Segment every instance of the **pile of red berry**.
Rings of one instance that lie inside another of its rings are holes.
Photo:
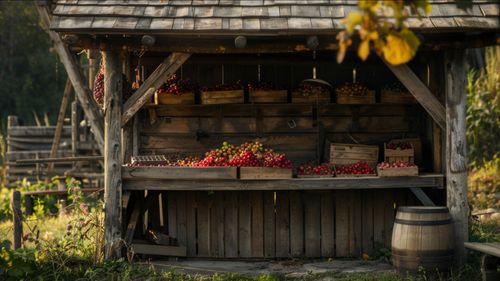
[[[212,150],[206,153],[205,158],[197,162],[193,163],[193,166],[199,166],[203,167],[214,166],[254,167],[268,167],[287,168],[291,168],[292,162],[286,158],[284,154],[277,153],[270,149],[263,148],[263,144],[257,141],[255,142],[246,142],[238,146],[235,146],[227,142],[224,142],[221,148]]]
[[[202,87],[201,91],[205,92],[216,91],[226,91],[241,90],[244,88],[238,83],[234,83],[236,84],[222,84],[211,87],[205,86],[206,87]]]
[[[336,95],[355,96],[362,96],[366,95],[369,90],[367,87],[357,82],[355,83],[346,83],[336,89]]]
[[[344,175],[348,174],[350,175],[371,174],[375,174],[375,169],[370,166],[367,162],[363,161],[358,161],[357,163],[353,164],[349,164],[345,165],[335,166],[335,170],[336,174],[340,175]]]
[[[390,168],[403,168],[412,167],[416,167],[416,165],[415,164],[404,161],[397,161],[393,162],[383,162],[378,164],[377,167],[380,169],[378,170],[382,170]]]
[[[277,88],[272,84],[274,83],[266,82],[252,82],[247,85],[249,91],[264,90],[274,90]]]
[[[316,96],[325,95],[329,94],[330,90],[327,86],[319,83],[305,82],[304,81],[299,84],[297,90],[301,95],[305,97],[312,96]]]
[[[161,87],[157,89],[157,93],[160,94],[167,93],[165,94],[177,95],[181,95],[182,93],[191,92],[195,91],[196,87],[196,86],[191,80],[187,79],[179,79],[176,74],[174,74],[168,79],[166,83],[164,83]]]
[[[391,142],[387,144],[386,143],[386,148],[389,149],[394,150],[398,149],[402,150],[411,149],[412,147],[411,143],[407,142]]]
[[[320,165],[313,165],[309,164],[301,165],[297,167],[297,175],[327,175],[332,176],[334,175],[334,171],[333,166],[327,163],[324,163]]]

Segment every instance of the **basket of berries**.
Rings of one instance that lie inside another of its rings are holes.
[[[337,177],[363,177],[376,176],[375,169],[365,161],[359,161],[357,162],[352,164],[338,165],[334,165],[335,175]]]
[[[418,176],[418,167],[414,164],[409,162],[403,161],[397,161],[395,162],[382,162],[377,165],[377,172],[378,176],[383,177],[391,177],[412,176]]]
[[[322,178],[333,177],[335,173],[334,168],[331,164],[327,163],[320,164],[322,165],[305,164],[298,166],[296,170],[298,179],[299,178]]]
[[[227,84],[217,85],[213,87],[203,87],[201,90],[201,94],[200,98],[201,104],[225,104],[240,103],[244,103],[244,91],[242,86],[238,83],[234,84]]]
[[[331,103],[331,92],[332,86],[327,82],[323,80],[317,79],[308,79],[302,81],[299,85],[297,89],[292,92],[292,103]]]
[[[400,140],[392,140],[389,142],[384,144],[384,161],[389,162],[403,161],[411,163],[414,163],[415,153],[412,143],[410,141]]]
[[[411,104],[417,102],[410,92],[399,82],[393,82],[395,83],[388,84],[382,87],[380,94],[381,96],[381,103],[404,104]]]
[[[353,83],[346,83],[335,90],[337,104],[375,104],[375,91],[370,90],[365,86],[357,82]]]
[[[266,82],[256,82],[248,84],[249,102],[252,103],[287,103],[288,91],[286,90],[277,89],[272,83]]]
[[[161,87],[159,87],[155,93],[155,104],[195,104],[195,96],[196,86],[191,80],[187,79],[179,79],[175,73]]]

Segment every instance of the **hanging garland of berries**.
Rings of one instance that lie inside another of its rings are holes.
[[[104,66],[101,60],[101,65],[99,71],[96,76],[94,82],[93,96],[95,101],[101,106],[103,106],[104,102]],[[122,76],[122,92],[123,102],[125,102],[131,97],[133,93],[131,85],[127,78],[123,73]]]

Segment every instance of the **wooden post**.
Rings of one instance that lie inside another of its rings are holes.
[[[21,201],[21,193],[18,191],[14,191],[12,195],[12,199],[11,203],[13,212],[13,243],[14,249],[19,249],[22,245],[22,237],[23,233],[22,228],[22,222]]]
[[[7,137],[9,134],[9,129],[14,128],[12,127],[18,126],[18,117],[13,115],[9,115],[8,117],[7,126]],[[12,151],[13,151],[13,148],[11,144],[11,142],[8,137],[7,140],[7,152]]]
[[[76,100],[72,102],[71,109],[71,142],[72,156],[75,157],[77,156],[78,142],[79,138],[78,127],[79,129],[78,114],[78,103]]]
[[[62,133],[64,122],[66,112],[72,87],[70,79],[67,79],[62,99],[56,125],[54,137],[49,157],[52,158],[56,157]],[[54,163],[48,163],[47,173],[50,173],[54,167]]]
[[[88,54],[87,52],[88,58],[88,62],[89,66],[88,71],[88,82],[90,90],[94,90],[94,86],[95,78],[99,70],[100,52],[96,49],[88,49]]]
[[[465,124],[466,112],[465,106],[466,100],[466,81],[465,50],[461,49],[447,51],[445,58],[446,84],[446,157],[447,205],[454,222],[456,253],[456,261],[458,266],[464,265],[466,252],[463,243],[468,241],[468,220],[469,210],[467,196],[467,170],[466,147],[466,128]]]
[[[120,247],[122,235],[121,214],[121,188],[122,184],[121,177],[121,119],[122,97],[122,76],[119,57],[118,53],[114,51],[105,51],[102,56],[105,64],[104,101],[104,109],[105,113],[104,122],[104,140],[104,185],[105,191],[104,195],[105,205],[105,258],[116,258],[120,256]]]

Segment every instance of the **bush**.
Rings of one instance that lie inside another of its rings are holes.
[[[499,200],[496,198],[496,194],[500,192],[500,157],[497,156],[492,160],[484,164],[482,168],[474,169],[470,172],[468,179],[468,199],[471,206],[471,210],[480,210],[490,208],[500,208]]]
[[[479,72],[475,71],[469,72],[467,90],[468,94],[467,99],[467,114],[466,118],[467,124],[467,137],[469,164],[474,167],[478,167],[484,163],[497,157],[500,150],[500,129],[500,99],[499,95],[500,85],[500,47],[486,48],[486,68]]]

